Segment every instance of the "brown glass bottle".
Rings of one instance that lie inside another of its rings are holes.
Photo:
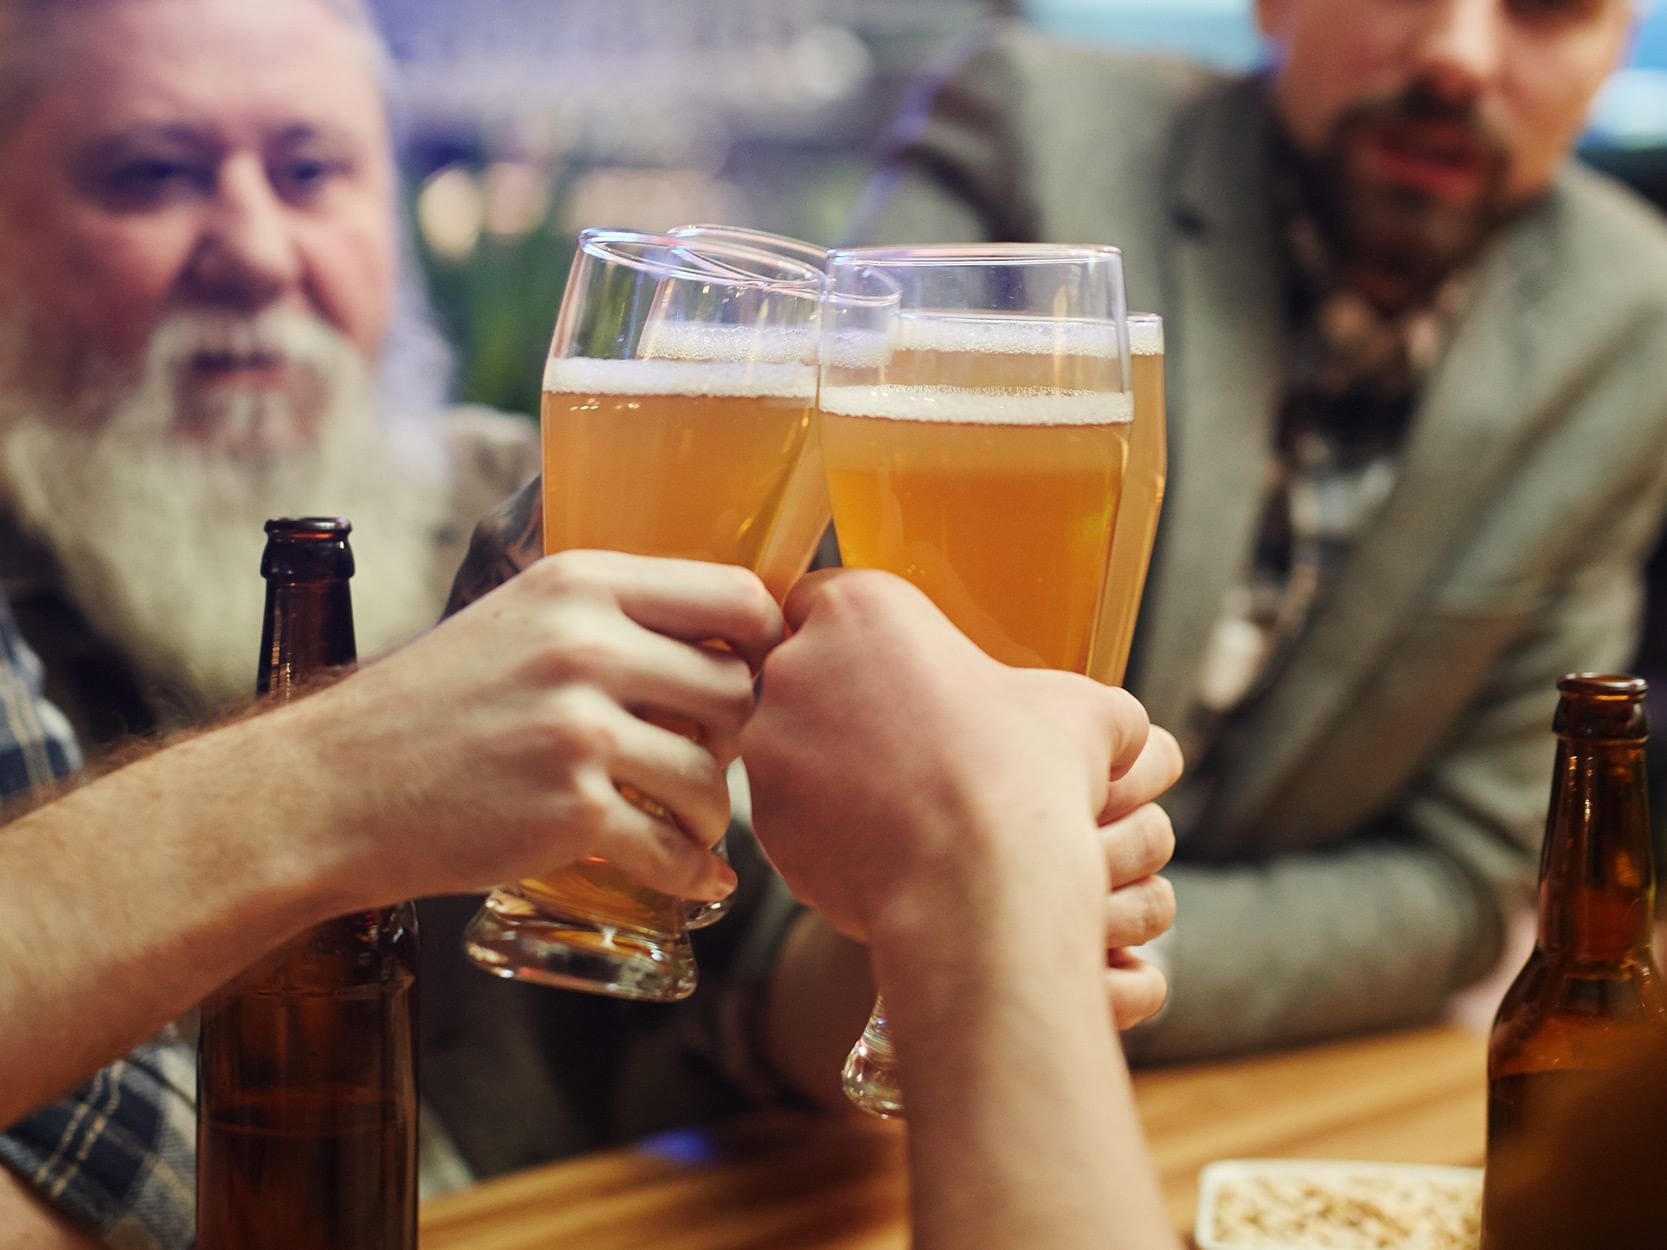
[[[1582,1186],[1558,1181],[1603,1171],[1602,1157],[1574,1157],[1570,1151],[1602,1152],[1602,1131],[1570,1132],[1576,1125],[1600,1126],[1614,1099],[1627,1097],[1623,1069],[1655,1038],[1667,1038],[1667,1002],[1651,949],[1654,879],[1643,750],[1648,731],[1642,679],[1619,676],[1569,675],[1559,680],[1556,766],[1539,877],[1537,946],[1502,1001],[1489,1039],[1487,1172],[1483,1188],[1483,1250],[1544,1250],[1547,1228],[1596,1227],[1581,1218]]]
[[[202,1006],[198,1077],[197,1247],[207,1250],[415,1250],[417,1229],[415,1026],[416,920],[411,903],[351,914],[317,926],[266,957],[208,999]],[[309,678],[355,661],[355,644],[348,579],[353,571],[348,522],[336,519],[269,520],[262,569],[268,591],[257,690],[270,698],[291,699]],[[310,779],[297,775],[292,785],[305,788]]]

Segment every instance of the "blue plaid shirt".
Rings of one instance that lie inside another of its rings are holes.
[[[119,1250],[189,1250],[194,1241],[194,1055],[181,1041],[165,1037],[146,1044],[105,1069],[78,1090],[0,1133],[0,1161],[42,1198]],[[66,775],[81,764],[68,721],[42,696],[40,663],[23,641],[5,599],[0,594],[0,802]]]

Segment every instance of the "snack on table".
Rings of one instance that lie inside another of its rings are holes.
[[[1476,1250],[1479,1243],[1481,1171],[1470,1169],[1325,1162],[1249,1161],[1215,1164],[1205,1171],[1198,1223],[1198,1243],[1205,1250]]]

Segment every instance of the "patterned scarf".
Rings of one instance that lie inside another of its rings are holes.
[[[1344,283],[1329,245],[1303,195],[1294,156],[1287,152],[1276,183],[1279,208],[1288,226],[1285,242],[1291,280],[1286,394],[1267,466],[1263,517],[1248,579],[1229,596],[1211,638],[1200,676],[1200,694],[1206,723],[1245,704],[1263,690],[1308,620],[1313,604],[1364,528],[1384,505],[1394,484],[1405,437],[1424,380],[1443,349],[1471,284],[1466,271],[1450,276],[1430,298],[1404,310],[1381,311]]]

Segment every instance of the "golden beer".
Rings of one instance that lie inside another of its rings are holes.
[[[1134,419],[1129,434],[1129,459],[1110,557],[1105,594],[1089,672],[1098,680],[1119,686],[1123,682],[1164,496],[1167,469],[1163,325],[1160,318],[1133,314],[1129,318]]]
[[[969,637],[994,657],[1009,664],[1084,671],[1096,625],[1127,456],[1128,398],[1120,392],[1046,389],[879,385],[823,388],[819,432],[842,554],[847,565],[891,570],[921,588]]]
[[[542,402],[544,540],[546,553],[585,548],[736,564],[754,570],[779,601],[804,567],[803,542],[783,543],[782,534],[820,533],[828,515],[823,490],[802,490],[801,461],[807,456],[815,385],[815,366],[803,363],[638,359],[555,358],[548,365]],[[662,937],[678,931],[688,903],[642,886],[604,860],[585,860],[558,870],[541,880],[521,880],[519,889],[538,902],[627,931]],[[663,814],[646,796],[630,796],[653,812]],[[644,482],[665,484],[663,489],[644,490]]]
[[[788,364],[753,367],[704,362],[584,360],[553,361],[542,400],[545,552],[590,548],[736,564],[755,570],[779,600],[798,571],[780,559],[773,568],[761,566],[777,531],[790,525],[819,528],[826,510],[817,493],[788,489],[808,445],[815,376],[810,367]],[[644,481],[668,483],[666,490],[644,492]]]
[[[674,913],[686,913],[687,903],[642,885],[603,859],[579,860],[554,870],[543,879],[523,878],[517,883],[519,890],[530,898],[562,912],[577,912],[613,929],[665,939],[676,931]],[[545,914],[525,905],[509,913],[523,919],[549,920]]]
[[[1120,254],[1114,248],[987,244],[837,249],[829,254],[822,320],[818,430],[840,546],[847,564],[889,570],[919,587],[972,640],[1000,662],[1083,673],[1090,663],[1129,452],[1127,434],[1133,411]],[[861,1109],[883,1117],[902,1114],[903,1098],[884,1003],[879,1000],[842,1070],[842,1090]]]

